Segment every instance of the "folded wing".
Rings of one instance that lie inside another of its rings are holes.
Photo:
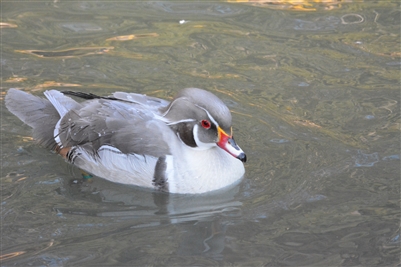
[[[93,97],[92,99],[80,103],[81,108],[77,109],[72,109],[65,113],[57,125],[55,132],[55,136],[61,147],[67,147],[80,146],[95,156],[100,147],[106,145],[114,147],[126,154],[138,154],[159,157],[170,153],[168,141],[172,133],[170,129],[156,113],[143,107],[137,103],[111,98]],[[60,105],[59,101],[48,97],[54,106]],[[53,95],[52,91],[48,91],[47,95]]]

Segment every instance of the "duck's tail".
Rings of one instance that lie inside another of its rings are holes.
[[[26,124],[33,128],[33,137],[37,142],[45,147],[53,150],[56,149],[57,144],[54,138],[54,130],[61,117],[60,114],[64,115],[67,110],[62,108],[61,106],[55,107],[53,102],[58,102],[53,99],[52,103],[46,99],[38,97],[17,89],[10,88],[5,98],[5,104],[8,110],[15,115]],[[58,96],[58,94],[62,95],[59,91],[46,91],[46,96],[50,95]],[[68,97],[64,96],[66,98],[78,104],[78,103]],[[68,104],[65,108],[69,108]]]

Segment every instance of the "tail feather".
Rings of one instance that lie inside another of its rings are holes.
[[[45,91],[44,94],[58,112],[61,117],[63,117],[69,110],[74,109],[78,109],[82,108],[81,104],[80,104],[71,98],[58,91],[54,90],[48,90],[50,91]]]
[[[10,88],[5,98],[5,103],[8,110],[29,126],[33,128],[33,137],[37,142],[46,147],[51,149],[55,149],[56,145],[53,134],[55,126],[60,118],[59,114],[52,104],[47,100],[27,93],[13,88]]]

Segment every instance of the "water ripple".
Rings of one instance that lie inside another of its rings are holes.
[[[375,163],[379,162],[379,156],[377,152],[375,152],[371,154],[366,154],[364,153],[360,150],[358,150],[358,154],[354,157],[355,159],[355,167],[370,167],[374,166]]]

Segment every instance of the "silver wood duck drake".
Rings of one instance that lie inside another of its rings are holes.
[[[171,102],[161,99],[133,93],[116,92],[109,96],[103,97],[88,93],[50,90],[43,92],[47,99],[38,97],[16,89],[10,89],[5,98],[6,108],[33,129],[33,138],[43,146],[56,151],[70,163],[90,173],[114,182],[150,188],[171,193],[192,194],[203,193],[220,189],[238,182],[243,176],[245,171],[243,163],[246,159],[246,155],[232,138],[232,118],[229,109],[218,97],[207,91],[196,88],[188,88],[180,91]],[[81,102],[74,101],[70,96],[81,98]]]

